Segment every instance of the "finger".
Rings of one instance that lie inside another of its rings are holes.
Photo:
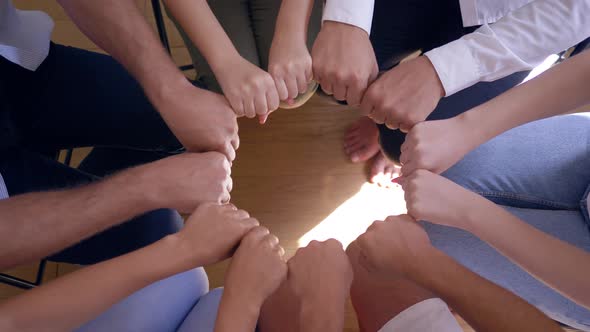
[[[401,169],[401,173],[402,173],[404,177],[410,176],[417,168],[417,164],[415,162],[409,161],[408,163],[403,165]]]
[[[239,209],[238,209],[230,211],[230,212],[233,217],[237,219],[250,219],[250,215],[247,211]]]
[[[357,82],[356,84],[350,85],[348,86],[346,98],[347,102],[350,106],[359,106],[361,102],[362,94],[362,90]]]
[[[266,94],[267,104],[269,113],[274,111],[278,109],[280,101],[279,98],[278,93],[274,86],[268,90]]]
[[[322,82],[321,85],[322,90],[328,95],[333,95],[333,88],[331,82],[325,81],[327,82]]]
[[[278,237],[271,233],[268,233],[264,238],[265,241],[269,241],[267,242],[273,247],[277,246],[279,244],[279,240]]]
[[[310,83],[313,79],[313,73],[312,66],[307,66],[304,73],[305,77],[306,83]]]
[[[243,103],[241,99],[233,99],[230,103],[234,111],[234,112],[238,118],[244,116],[244,107]]]
[[[298,91],[298,95],[301,94],[305,93],[307,91],[308,81],[305,76],[305,73],[302,72],[298,74],[296,79],[297,81]]]
[[[298,95],[297,81],[295,77],[291,77],[285,80],[286,82],[288,93],[289,98],[291,99],[295,99]]]
[[[230,143],[233,149],[236,150],[239,148],[240,144],[239,134],[238,136],[237,132],[232,138]]]
[[[402,152],[400,156],[400,163],[403,165],[407,164],[410,160],[410,155],[409,151],[405,152]]]
[[[280,257],[283,258],[284,258],[285,254],[285,250],[282,246],[278,245],[280,246],[277,246],[277,250]]]
[[[231,199],[231,194],[230,196],[229,192],[224,192],[221,198],[220,199],[220,203],[223,204],[228,204]]]
[[[262,94],[260,94],[256,96],[255,95],[254,103],[255,107],[255,111],[257,115],[267,114],[268,113],[268,109],[266,93]]]
[[[260,224],[258,220],[254,218],[246,218],[248,219],[243,219],[239,221],[240,223],[244,228],[249,230],[259,226]]]
[[[261,239],[265,237],[266,235],[270,234],[270,232],[266,227],[262,226],[257,226],[250,231],[249,236],[250,236],[256,239]]]
[[[225,155],[228,160],[231,161],[235,160],[236,154],[235,150],[232,144],[228,142],[228,143],[224,145],[220,152]]]
[[[228,176],[226,187],[227,192],[230,193],[231,193],[231,192],[233,188],[233,179],[229,176]]]
[[[335,98],[340,101],[342,101],[346,100],[347,90],[347,89],[346,85],[339,83],[338,83],[333,86],[334,99]]]
[[[267,122],[269,115],[270,114],[266,114],[262,115],[259,115],[259,123],[261,124],[265,124]]]
[[[254,118],[256,115],[256,108],[254,99],[244,100],[245,112],[245,116],[248,118]]]
[[[360,113],[365,116],[367,116],[373,112],[374,112],[374,107],[373,103],[371,99],[367,93],[366,92],[362,99],[360,105]]]
[[[279,98],[281,101],[285,101],[289,97],[288,90],[286,84],[282,78],[276,78],[275,81],[275,86],[278,93]]]
[[[401,131],[406,134],[410,132],[412,128],[412,126],[404,123],[400,123],[399,126],[400,131]]]

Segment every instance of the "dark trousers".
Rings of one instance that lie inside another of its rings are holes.
[[[11,196],[30,192],[66,188],[91,182],[115,171],[158,159],[181,151],[182,147],[145,96],[139,85],[118,63],[108,56],[75,48],[52,44],[47,58],[35,72],[29,71],[0,57],[0,126],[2,130],[0,142],[0,170]],[[182,228],[182,219],[177,212],[170,210],[157,210],[133,219],[82,242],[50,258],[56,261],[80,264],[90,264],[114,257],[142,247]],[[65,166],[55,161],[54,155],[59,149],[89,146],[96,147],[77,169]]]
[[[443,45],[459,38],[466,34],[474,31],[475,27],[463,28],[459,0],[402,0],[398,1],[376,0],[371,39],[380,68],[385,70],[389,59],[419,49],[425,52]],[[442,99],[427,120],[434,120],[450,118],[462,113],[495,97],[520,83],[527,76],[529,72],[519,72],[494,82],[482,82],[453,95]],[[405,139],[405,134],[398,130],[391,130],[383,125],[379,125],[380,139],[382,149],[390,159],[399,162],[400,148]]]

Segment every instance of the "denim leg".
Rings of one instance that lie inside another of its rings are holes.
[[[175,332],[190,312],[194,305],[201,302],[209,287],[207,276],[203,268],[197,268],[159,281],[138,291],[111,307],[108,311],[77,329],[78,332],[102,332],[106,331],[129,332]],[[204,331],[199,329],[191,331]]]
[[[443,174],[447,178],[500,204],[531,208],[568,209],[579,210],[580,202],[590,182],[590,113],[581,113],[554,117],[530,123],[513,129],[489,141],[470,153],[462,160]]]
[[[214,331],[217,314],[223,292],[223,288],[217,288],[202,296],[187,316],[179,328],[177,332],[191,332],[195,331],[204,332],[212,332]]]
[[[459,262],[476,273],[513,292],[544,312],[550,317],[563,323],[590,332],[590,311],[570,301],[545,285],[511,262],[491,247],[471,234],[459,229],[432,224],[424,222],[424,226],[433,244],[438,248],[454,258]],[[547,233],[586,251],[590,251],[590,233],[579,211],[522,209],[510,207],[505,207],[508,211],[535,227]]]
[[[183,225],[183,219],[175,210],[163,209],[150,212],[114,227],[83,241],[49,258],[51,261],[66,262],[76,264],[93,264],[141,248],[181,229]],[[98,179],[94,176],[66,166],[46,157],[21,149],[15,148],[1,151],[0,171],[5,181],[8,191],[11,196],[32,192],[62,189],[87,184]],[[77,221],[63,219],[64,223]]]

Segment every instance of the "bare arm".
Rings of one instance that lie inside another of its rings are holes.
[[[2,246],[0,253],[0,269],[5,269],[49,255],[74,244],[81,240],[146,211],[158,208],[155,203],[149,201],[146,195],[149,191],[140,183],[137,168],[114,176],[106,180],[81,187],[67,190],[25,194],[0,201],[0,242]],[[57,236],[46,236],[53,233]],[[32,243],[36,245],[26,245]]]
[[[161,279],[195,267],[214,263],[229,257],[232,250],[249,230],[259,224],[245,212],[229,205],[203,204],[195,211],[181,232],[167,237],[149,246],[117,258],[91,266],[67,275],[0,304],[0,331],[71,331],[105,311],[112,305],[138,290]]]
[[[175,135],[188,150],[193,152],[216,151],[223,153],[229,160],[233,160],[239,144],[236,117],[224,98],[213,93],[194,87],[179,70],[168,55],[137,7],[134,0],[106,0],[102,1],[86,0],[58,0],[75,23],[90,39],[110,54],[125,67],[143,88],[148,98],[161,115]]]
[[[590,309],[590,285],[586,277],[590,271],[590,253],[584,251],[547,234],[526,223],[489,201],[478,196],[479,200],[469,210],[465,217],[468,222],[465,228],[495,248],[515,263],[535,277],[568,298],[582,306]]]
[[[584,52],[550,69],[538,77],[514,88],[458,117],[464,117],[465,121],[475,126],[476,130],[480,132],[479,139],[476,146],[483,143],[504,132],[523,124],[548,117],[569,112],[590,103],[590,96],[587,87],[590,82],[590,52]]]
[[[417,267],[413,274],[414,280],[422,286],[438,295],[455,310],[477,331],[522,331],[526,330],[537,331],[562,331],[556,324],[537,309],[512,293],[477,275],[464,267],[442,252],[432,248]]]

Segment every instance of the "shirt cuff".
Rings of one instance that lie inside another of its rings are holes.
[[[355,26],[360,28],[367,32],[370,35],[372,25],[374,5],[374,0],[327,0],[324,9],[322,21],[335,21]]]
[[[474,57],[466,40],[462,38],[425,53],[433,65],[437,73],[445,91],[445,96],[449,96],[455,93],[475,84],[480,81],[481,76],[477,59]]]

